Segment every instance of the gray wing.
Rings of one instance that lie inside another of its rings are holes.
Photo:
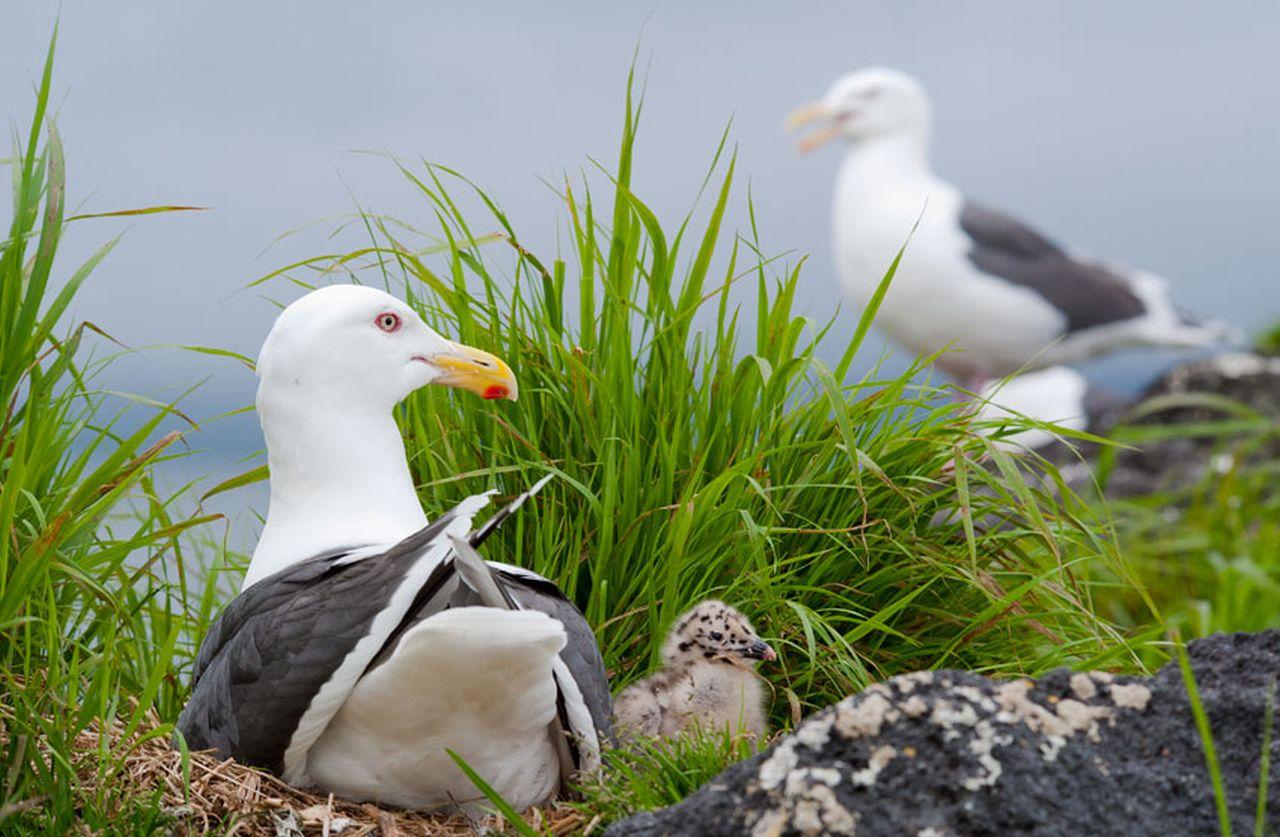
[[[178,721],[178,728],[191,749],[215,749],[221,756],[282,773],[284,754],[313,697],[371,628],[374,619],[387,605],[404,578],[407,562],[390,552],[345,565],[339,563],[346,553],[312,559],[262,580],[241,594],[222,614],[202,644],[192,694]]]
[[[579,688],[602,742],[612,743],[612,698],[604,664],[596,637],[581,611],[567,599],[554,583],[535,574],[517,571],[497,564],[498,574],[508,591],[521,608],[543,611],[564,625],[567,637],[566,647],[561,651],[561,657]]]
[[[1133,291],[1126,277],[1099,264],[1075,260],[1058,246],[1015,218],[967,201],[959,215],[960,228],[973,241],[968,258],[979,270],[1033,290],[1055,307],[1067,318],[1067,332],[1075,332],[1102,325],[1136,318],[1148,313],[1145,304]]]
[[[428,526],[382,553],[344,562],[354,549],[328,553],[290,566],[242,591],[222,612],[202,642],[195,665],[192,693],[178,720],[177,728],[191,749],[214,749],[223,757],[282,773],[285,752],[313,697],[371,629],[375,616],[384,611],[419,557],[434,544],[455,516],[455,507]],[[419,612],[426,602],[437,602],[442,588],[457,580],[446,563],[429,574],[413,604]],[[400,636],[395,631],[384,643],[384,648]]]

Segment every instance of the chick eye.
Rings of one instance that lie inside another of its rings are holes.
[[[714,641],[719,641],[723,639],[722,632],[714,631],[709,634],[710,638]]]
[[[401,320],[399,316],[393,312],[382,312],[375,318],[375,322],[379,329],[387,333],[392,333],[398,330],[401,325]]]

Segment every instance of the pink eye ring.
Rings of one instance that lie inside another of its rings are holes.
[[[395,312],[387,311],[377,315],[375,319],[375,323],[380,330],[387,333],[393,333],[399,330],[401,326],[401,318]]]

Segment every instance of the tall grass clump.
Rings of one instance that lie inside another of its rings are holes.
[[[629,87],[616,166],[558,186],[563,251],[538,256],[525,244],[498,202],[462,175],[441,165],[392,161],[419,196],[431,233],[363,210],[352,226],[364,239],[350,248],[290,264],[261,278],[312,286],[337,279],[382,284],[402,293],[442,332],[506,356],[521,382],[519,403],[487,404],[441,391],[417,392],[400,409],[412,467],[430,514],[463,495],[496,486],[512,494],[547,472],[560,477],[491,544],[490,557],[532,567],[558,581],[593,623],[618,687],[656,663],[662,634],[676,615],[701,597],[717,595],[742,608],[778,645],[782,659],[765,671],[775,689],[774,719],[782,724],[888,675],[914,669],[955,666],[997,673],[1034,673],[1058,665],[1135,666],[1131,644],[1094,615],[1081,564],[1118,561],[1104,521],[1073,497],[1046,462],[1027,469],[971,428],[963,408],[914,380],[919,367],[899,376],[849,374],[875,313],[874,303],[851,333],[797,311],[802,279],[802,265],[766,256],[751,203],[739,194],[735,154],[722,136],[694,210],[673,222],[659,218],[638,193],[635,148],[640,108]],[[727,228],[732,206],[746,210],[741,234]]]
[[[154,806],[121,805],[134,788],[115,780],[127,745],[103,739],[94,752],[77,746],[84,736],[114,724],[132,736],[154,712],[172,716],[185,688],[171,672],[180,640],[189,630],[200,601],[188,602],[182,581],[165,573],[182,571],[178,535],[200,521],[175,514],[171,499],[158,496],[151,471],[174,451],[179,432],[163,432],[174,422],[168,409],[114,399],[96,390],[93,381],[106,362],[94,361],[90,344],[97,325],[67,322],[66,314],[83,284],[116,243],[108,240],[80,266],[64,274],[56,262],[63,233],[78,219],[66,212],[66,162],[58,132],[48,115],[53,59],[52,42],[38,88],[34,116],[7,161],[13,185],[12,215],[0,251],[0,753],[0,832],[67,834],[75,822],[95,832],[111,827],[140,831],[155,813]],[[107,214],[145,214],[167,208],[153,207]]]

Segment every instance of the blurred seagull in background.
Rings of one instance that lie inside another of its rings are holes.
[[[1082,373],[1068,367],[1055,366],[992,382],[982,389],[975,416],[987,435],[1002,434],[995,442],[1005,450],[1039,450],[1057,441],[1059,436],[1048,429],[1033,427],[1009,433],[1004,430],[1006,420],[1017,417],[1055,425],[1066,430],[1098,433],[1117,412],[1129,403],[1128,399],[1091,386]]]
[[[271,487],[269,513],[240,594],[227,606],[200,645],[191,697],[177,724],[190,749],[215,749],[223,756],[274,771],[293,785],[318,787],[342,797],[414,808],[482,806],[484,797],[447,752],[455,752],[518,810],[550,800],[574,772],[598,769],[601,742],[610,736],[610,690],[595,637],[583,616],[550,581],[522,568],[483,561],[474,550],[547,480],[535,485],[477,529],[471,523],[493,492],[466,498],[429,524],[420,505],[393,412],[395,405],[421,386],[438,385],[465,389],[486,398],[515,400],[518,388],[509,367],[491,354],[450,341],[433,331],[406,304],[377,289],[343,284],[311,292],[282,311],[261,350],[257,406],[267,445]]]
[[[990,377],[1009,375],[1023,368],[1070,364],[1127,346],[1198,347],[1229,339],[1232,332],[1220,324],[1201,321],[1180,312],[1171,300],[1167,282],[1154,275],[1074,255],[1014,218],[971,201],[933,172],[928,159],[932,108],[920,81],[900,71],[876,66],[840,78],[822,99],[793,113],[788,123],[794,128],[817,123],[817,130],[799,142],[805,152],[839,137],[849,146],[836,182],[833,211],[835,252],[841,279],[848,296],[864,308],[918,221],[876,321],[889,336],[911,352],[923,355],[941,353],[935,364],[973,393],[979,392]]]

